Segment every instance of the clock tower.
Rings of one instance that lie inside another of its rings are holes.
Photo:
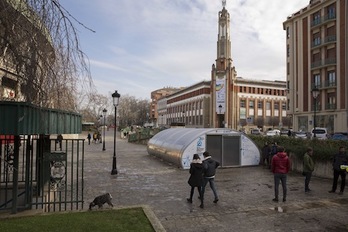
[[[223,127],[237,129],[237,90],[234,83],[236,79],[236,73],[231,54],[230,25],[230,15],[225,7],[226,7],[226,0],[222,0],[222,9],[218,15],[218,30],[217,53],[217,57],[214,64],[212,66],[211,76],[212,80],[211,83],[212,87],[211,98],[211,123],[212,127],[218,128]]]

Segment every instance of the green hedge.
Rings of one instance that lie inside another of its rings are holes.
[[[274,136],[270,137],[268,136],[252,135],[248,135],[249,138],[253,140],[260,150],[261,150],[265,143],[266,142],[270,143],[277,142],[278,145],[284,147],[286,152],[291,153],[295,155],[302,160],[304,154],[306,151],[307,147],[312,147],[315,155],[312,157],[316,160],[325,161],[330,161],[333,155],[333,154],[337,153],[340,146],[348,148],[348,141],[327,140],[307,139],[301,139],[292,137],[282,136]]]

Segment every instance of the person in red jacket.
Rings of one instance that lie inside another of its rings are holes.
[[[279,146],[277,154],[272,158],[271,169],[274,174],[274,179],[275,197],[272,201],[278,202],[279,188],[279,183],[281,180],[283,192],[283,202],[287,201],[286,200],[287,192],[286,179],[287,181],[287,173],[289,172],[290,168],[290,161],[287,155],[284,151],[284,147]]]

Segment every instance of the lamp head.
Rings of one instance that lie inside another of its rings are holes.
[[[316,99],[318,96],[320,92],[318,88],[316,87],[315,87],[311,90],[313,98]]]
[[[116,108],[118,106],[119,102],[120,95],[117,91],[117,89],[112,95],[113,100],[113,104]]]

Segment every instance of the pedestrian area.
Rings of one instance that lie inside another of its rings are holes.
[[[287,202],[274,203],[273,175],[270,171],[259,166],[251,167],[217,169],[216,184],[220,201],[216,204],[212,203],[214,198],[211,189],[207,186],[205,197],[205,209],[199,208],[198,194],[195,192],[193,204],[187,204],[186,199],[189,195],[190,188],[187,182],[189,175],[188,170],[183,170],[152,156],[148,155],[145,145],[131,144],[124,140],[117,138],[116,149],[118,175],[111,175],[113,150],[113,131],[106,131],[106,150],[102,152],[102,144],[85,144],[85,202],[84,209],[88,210],[88,204],[98,195],[108,192],[112,193],[114,207],[128,207],[140,205],[145,205],[149,207],[167,232],[181,231],[210,232],[233,231],[348,231],[348,190],[342,195],[327,193],[331,189],[332,179],[313,178],[310,187],[313,191],[309,193],[304,193],[304,179],[299,173],[290,173],[288,177],[288,193]],[[88,135],[84,134],[79,138],[84,138]]]

